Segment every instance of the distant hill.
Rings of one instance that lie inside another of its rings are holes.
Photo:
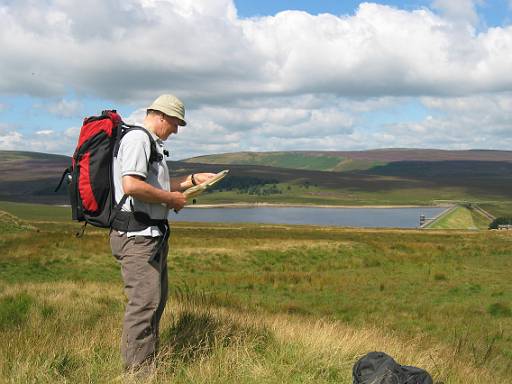
[[[230,168],[230,175],[217,186],[217,193],[202,195],[198,201],[205,203],[261,202],[309,204],[356,205],[381,205],[432,204],[441,200],[463,200],[496,203],[500,203],[500,214],[512,210],[512,205],[505,207],[504,202],[512,201],[512,151],[456,151],[393,149],[353,152],[294,152],[246,153],[214,155],[168,163],[172,176],[184,175],[195,172],[217,172],[225,168]],[[53,192],[64,169],[70,165],[70,157],[29,152],[0,151],[0,200],[7,201],[53,204],[68,204],[66,187],[61,188],[58,193]],[[258,164],[246,164],[252,161],[263,163],[269,162],[276,165]],[[240,163],[225,163],[237,159]],[[316,170],[323,167],[329,170]]]
[[[424,149],[378,149],[380,150],[357,151],[301,151],[279,152],[242,152],[219,154],[196,157],[183,160],[185,162],[207,164],[220,164],[257,165],[295,169],[342,172],[347,171],[366,170],[393,162],[412,161],[501,161],[512,162],[512,151],[476,150],[455,151]]]
[[[69,166],[71,161],[70,157],[60,155],[48,154],[33,152],[9,151],[0,151],[0,200],[54,204],[58,203],[63,204],[67,202],[67,193],[64,187],[56,194],[54,190],[58,183],[62,172]]]

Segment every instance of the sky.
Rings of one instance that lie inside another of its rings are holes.
[[[0,150],[19,150],[71,155],[76,144],[82,120],[105,109],[117,109],[127,123],[142,123],[146,107],[161,93],[173,93],[185,102],[187,125],[166,141],[173,160],[209,154],[243,151],[356,150],[391,148],[487,149],[512,150],[512,0],[429,0],[368,2],[332,0],[305,1],[279,0],[91,0],[86,3],[70,0],[0,0]]]

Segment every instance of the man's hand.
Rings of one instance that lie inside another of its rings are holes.
[[[192,179],[192,174],[187,175],[171,179],[171,190],[176,191],[184,191],[194,186]],[[194,178],[195,184],[198,185],[213,178],[216,175],[213,173],[195,173]]]
[[[217,174],[213,173],[195,173],[194,175],[194,179],[198,185],[199,184],[200,184],[211,179],[212,178]]]
[[[125,193],[138,199],[150,203],[163,203],[169,208],[178,211],[183,208],[186,202],[186,197],[180,192],[171,192],[156,188],[145,182],[144,179],[139,176],[129,175],[125,175],[122,180],[124,193]]]
[[[173,209],[177,212],[183,208],[187,201],[187,200],[184,194],[180,192],[170,192],[168,193],[169,199],[167,203],[168,208]]]

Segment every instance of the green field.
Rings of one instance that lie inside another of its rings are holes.
[[[435,162],[439,164],[446,162],[461,162],[481,161],[490,162],[510,162],[512,159],[510,151],[471,150],[467,151],[449,151],[426,149],[391,149],[385,149],[362,151],[296,151],[274,152],[242,152],[215,154],[206,155],[183,160],[184,162],[193,163],[234,165],[244,164],[249,165],[266,166],[304,170],[310,170],[344,172],[358,170],[369,170],[376,167],[398,162]]]
[[[153,383],[351,383],[351,368],[357,358],[372,350],[384,350],[402,363],[420,366],[429,370],[437,381],[445,383],[509,383],[512,372],[512,293],[510,289],[511,235],[505,232],[386,230],[367,230],[295,226],[199,224],[173,223],[169,266],[171,287],[169,304],[162,321],[162,350],[158,371]],[[69,210],[62,208],[2,204],[4,208],[23,216],[25,221],[3,213],[0,240],[0,336],[0,382],[77,383],[113,382],[122,375],[118,346],[124,302],[119,268],[110,254],[107,231],[89,228],[80,240],[73,236],[79,225],[49,220],[55,211],[61,220]]]
[[[484,230],[488,228],[491,221],[477,211],[464,206],[458,206],[440,217],[427,227],[431,229],[451,229]]]
[[[215,155],[203,156],[186,160],[188,162],[196,162],[210,164],[237,164],[254,165],[309,170],[329,171],[334,170],[341,171],[339,170],[369,169],[373,162],[367,161],[352,162],[351,159],[344,159],[343,157],[327,154],[312,154],[297,152],[271,152],[267,153],[247,152],[241,152],[239,153],[231,153]]]
[[[70,208],[61,206],[53,206],[41,204],[31,204],[0,201],[0,210],[8,212],[29,223],[34,220],[39,222],[43,221],[62,222],[60,221],[69,223],[71,218],[71,212]]]
[[[482,208],[489,212],[491,212],[494,216],[498,217],[502,216],[503,217],[512,217],[512,199],[508,199],[504,201],[495,201],[483,202],[479,204]]]

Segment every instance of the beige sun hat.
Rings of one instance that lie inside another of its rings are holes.
[[[147,109],[156,110],[161,112],[169,116],[177,117],[180,121],[179,125],[184,126],[186,125],[185,116],[185,108],[183,102],[173,95],[169,94],[165,94],[158,97]]]

